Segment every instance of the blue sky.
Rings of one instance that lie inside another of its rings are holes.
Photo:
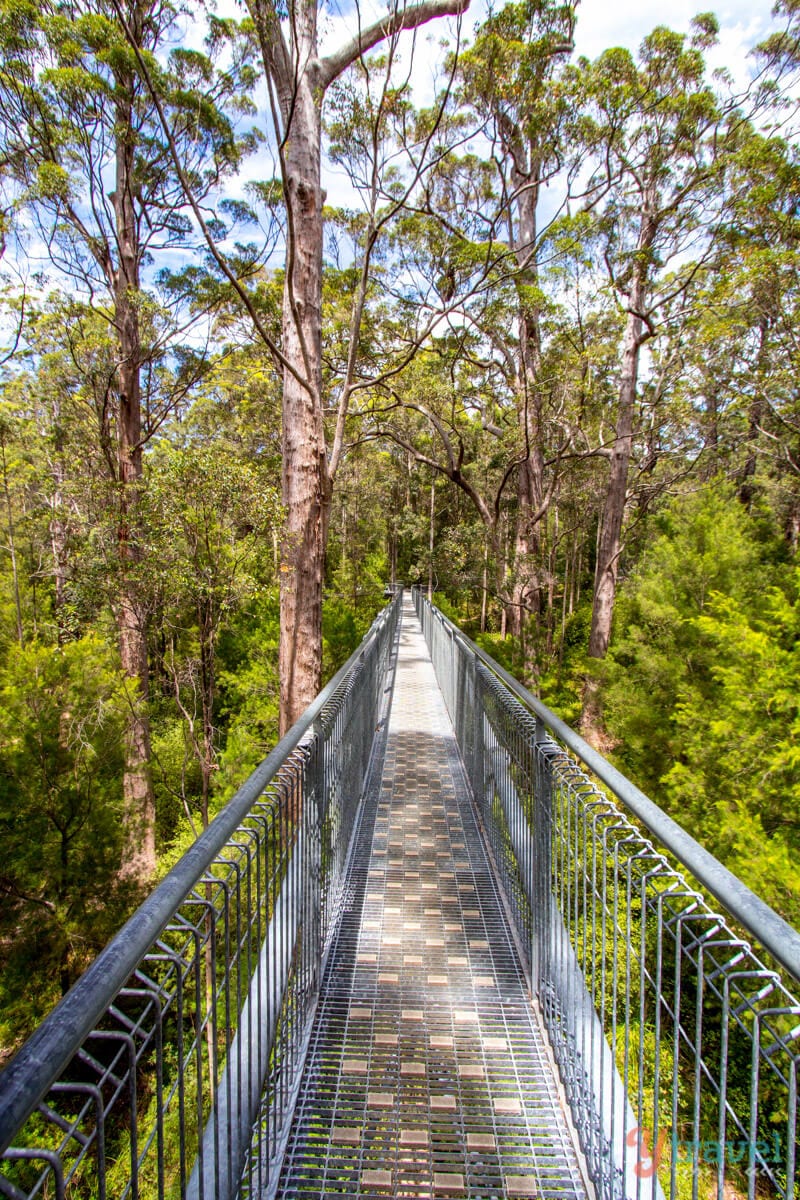
[[[773,24],[770,0],[730,0],[718,5],[700,0],[670,0],[669,4],[656,5],[644,0],[584,0],[579,4],[576,34],[576,53],[594,59],[610,46],[621,45],[636,51],[643,38],[659,23],[680,31],[688,32],[693,17],[699,12],[712,10],[717,16],[720,27],[719,45],[708,54],[709,66],[713,69],[724,68],[730,72],[737,90],[746,85],[752,64],[748,63],[748,51],[763,38]],[[443,60],[442,41],[455,27],[452,21],[436,20],[419,30],[412,41],[412,34],[403,35],[401,53],[410,70],[417,104],[431,103],[436,90],[436,76]],[[334,0],[327,7],[321,23],[323,53],[340,45],[354,35],[359,23],[357,10],[360,6],[362,27],[387,10],[385,0]],[[358,201],[342,171],[328,164],[326,183],[330,202],[359,208]],[[487,0],[472,0],[463,20],[462,34],[469,36],[488,10]],[[496,8],[505,0],[491,0]]]

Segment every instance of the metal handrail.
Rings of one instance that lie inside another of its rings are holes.
[[[723,906],[729,914],[800,983],[800,933],[699,843],[680,825],[523,685],[457,627],[451,623],[456,638],[473,654],[537,717],[552,736],[575,755],[654,836]],[[449,620],[437,610],[436,615],[445,624]]]
[[[729,1185],[754,1200],[763,1183],[782,1200],[796,1200],[800,1045],[800,1000],[797,995],[800,936],[785,922],[415,589],[415,603],[506,899],[528,963],[534,995],[546,1027],[590,1175],[600,1200],[671,1200],[712,1190],[723,1200]],[[702,889],[716,897],[735,923],[710,906]]]
[[[401,601],[400,593],[378,617],[360,645],[293,726],[31,1036],[0,1075],[0,1161],[37,1107],[49,1115],[53,1106],[50,1094],[76,1056],[96,1060],[85,1048],[87,1040],[107,1036],[97,1030],[118,1002],[119,995],[147,995],[146,1006],[160,1008],[145,1036],[143,1018],[134,1024],[133,1037],[147,1043],[149,1053],[160,1055],[160,1023],[171,1004],[185,1014],[179,1020],[195,1022],[193,1048],[201,1046],[200,1024],[209,1035],[209,1044],[222,1037],[230,1060],[232,1030],[221,1030],[223,1004],[230,1007],[229,980],[218,981],[216,938],[231,944],[231,931],[238,921],[237,988],[250,976],[261,987],[263,971],[241,963],[254,961],[249,942],[256,936],[270,945],[266,926],[280,894],[281,881],[298,873],[292,862],[314,862],[314,886],[325,885],[330,894],[313,898],[315,927],[324,931],[325,907],[332,911],[336,881],[327,877],[333,857],[332,840],[350,832],[371,748],[376,712],[383,700],[382,678],[397,626]],[[23,1147],[5,1155],[9,1162],[38,1159],[54,1173],[57,1194],[65,1167],[51,1149]],[[188,1001],[186,954],[193,954],[198,981],[205,954],[214,996],[202,998],[200,981],[193,984],[200,999]],[[365,742],[344,757],[344,766],[325,757],[331,739],[358,735]],[[280,987],[270,982],[271,991],[282,996],[297,958],[284,930],[279,939],[287,978]],[[173,993],[168,997],[145,963],[148,953],[172,972]],[[257,918],[245,917],[244,874],[250,891],[259,886]],[[100,1137],[95,1126],[87,1135],[71,1125],[64,1138],[80,1144]],[[337,828],[326,833],[329,843],[325,865],[319,865],[321,826],[332,821]],[[162,942],[170,927],[195,948],[190,952]],[[354,731],[346,728],[348,713],[365,704],[372,705]],[[332,813],[339,782],[337,772],[346,774],[346,794],[335,801],[348,811]],[[216,1090],[213,1063],[208,1063],[206,1092]],[[115,1067],[102,1075],[101,1090],[119,1075]],[[198,915],[188,921],[180,913],[193,904]],[[269,868],[273,845],[282,856]],[[269,1060],[269,1046],[259,1051],[259,1062]],[[207,1100],[198,1100],[201,1124]],[[295,906],[308,901],[304,895],[290,900]],[[60,1130],[71,1123],[54,1115]],[[155,1136],[163,1138],[162,1115]],[[0,1193],[7,1190],[0,1172]],[[181,1128],[181,1155],[186,1150]],[[214,1044],[208,1054],[220,1054]],[[335,850],[341,860],[346,849]],[[279,1013],[270,1016],[275,1027]]]
[[[0,1154],[7,1148],[14,1133],[61,1074],[79,1046],[104,1013],[110,1001],[136,969],[137,965],[193,888],[197,886],[258,798],[262,796],[277,772],[314,723],[315,718],[363,652],[363,646],[356,651],[216,817],[102,951],[20,1049],[0,1075]]]

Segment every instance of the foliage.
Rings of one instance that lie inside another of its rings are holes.
[[[120,849],[120,809],[121,737],[131,692],[104,640],[90,634],[58,648],[35,640],[11,649],[0,673],[0,831],[5,849],[0,873],[2,970],[0,974],[3,1016],[0,1037],[3,1053],[46,1012],[60,993],[67,989],[115,927],[130,897],[115,881]]]
[[[734,597],[714,594],[704,614],[695,619],[697,631],[708,650],[710,683],[706,697],[691,687],[683,688],[673,716],[682,751],[663,778],[668,802],[701,841],[713,848],[716,855],[794,925],[800,924],[800,895],[796,867],[800,843],[798,764],[800,717],[797,683],[800,673],[800,575],[795,568],[788,590],[774,587],[762,594],[757,610],[748,613]]]
[[[393,41],[327,82],[325,161],[347,176],[353,201],[311,190],[326,224],[319,294],[300,306],[312,325],[293,347],[286,250],[305,190],[275,178],[230,182],[260,138],[249,129],[260,51],[275,80],[281,5],[272,40],[251,20],[208,18],[204,51],[189,46],[181,7],[144,5],[136,55],[116,4],[84,0],[54,6],[2,1],[0,232],[3,343],[0,413],[0,823],[4,841],[0,943],[3,1053],[38,1019],[137,899],[120,879],[124,728],[135,711],[150,720],[159,873],[164,873],[275,744],[279,727],[280,577],[300,539],[283,536],[290,514],[282,394],[297,374],[299,406],[315,407],[317,424],[299,443],[319,477],[305,497],[326,541],[320,569],[323,680],[355,650],[392,582],[418,583],[499,661],[576,725],[593,684],[599,689],[599,737],[627,773],[791,920],[800,920],[796,879],[800,496],[798,373],[800,163],[787,84],[798,67],[795,20],[761,46],[761,78],[737,98],[706,63],[717,29],[706,14],[686,34],[657,26],[636,53],[613,47],[592,61],[569,62],[577,9],[548,0],[500,5],[444,68],[449,82],[434,106],[418,109]],[[586,658],[612,462],[624,452],[629,459],[619,497],[618,592],[609,657],[601,667]],[[140,686],[121,670],[120,612],[134,597]],[[124,446],[125,370],[141,409]],[[618,433],[621,387],[628,386],[629,428]],[[319,343],[318,377],[301,359]],[[626,329],[641,357],[624,359]],[[298,146],[282,139],[276,161]]]
[[[650,795],[660,798],[659,780],[681,751],[681,736],[674,724],[675,707],[684,688],[694,688],[699,699],[707,694],[710,662],[714,659],[697,623],[714,591],[745,601],[756,594],[764,548],[757,543],[755,526],[724,482],[714,482],[696,492],[674,499],[660,513],[650,542],[622,589],[603,696],[607,726],[616,743],[620,763]]]
[[[695,493],[671,502],[660,517],[659,530],[624,587],[617,617],[618,628],[606,674],[603,698],[607,726],[614,738],[617,758],[626,771],[732,870],[795,924],[800,916],[800,895],[793,866],[798,846],[796,762],[798,645],[797,578],[774,558],[774,541],[764,539],[765,522],[749,516],[730,488],[716,480]]]

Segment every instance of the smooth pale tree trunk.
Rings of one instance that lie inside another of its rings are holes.
[[[338,76],[372,48],[404,29],[413,29],[436,17],[463,12],[469,0],[426,0],[389,11],[330,55],[320,59],[317,32],[317,0],[291,0],[286,23],[275,0],[248,0],[275,109],[287,220],[286,279],[283,302],[281,351],[283,366],[282,494],[286,512],[280,563],[280,640],[279,659],[281,683],[280,725],[282,733],[292,726],[320,689],[322,650],[322,592],[331,495],[338,456],[329,471],[323,417],[321,350],[321,298],[323,235],[321,175],[321,114],[325,91]],[[337,425],[344,426],[346,397],[337,412]]]
[[[485,634],[487,626],[488,584],[488,538],[484,542],[484,551],[481,590],[480,632]]]
[[[798,548],[800,541],[800,508],[795,500],[793,506],[787,519],[786,526],[786,534],[788,545],[793,556],[797,556]]]
[[[509,628],[511,633],[519,637],[523,635],[528,614],[538,617],[541,608],[539,591],[538,566],[541,549],[541,539],[539,533],[540,518],[538,514],[543,502],[541,456],[538,451],[531,449],[529,457],[517,467],[517,506],[514,535],[513,564],[514,575],[509,613]]]
[[[433,481],[431,482],[429,516],[429,557],[427,597],[430,604],[433,600],[434,582],[434,561],[435,539],[435,485]]]
[[[621,538],[627,493],[628,472],[632,446],[633,422],[642,320],[634,314],[628,314],[625,331],[615,439],[611,454],[609,478],[602,515],[589,647],[589,657],[604,658],[607,652],[610,638],[621,549]]]
[[[517,503],[513,551],[513,580],[509,618],[509,632],[522,639],[526,670],[531,673],[530,638],[525,637],[528,615],[539,616],[541,610],[539,568],[541,553],[540,524],[544,509],[544,472],[542,395],[540,386],[541,364],[541,337],[538,313],[528,298],[522,297],[519,321],[519,376],[517,414],[524,455],[517,468]],[[512,184],[517,195],[516,259],[525,285],[534,287],[539,284],[536,257],[537,218],[540,166],[534,161],[527,175],[512,169]],[[517,162],[525,152],[518,145],[514,157]]]
[[[52,416],[55,433],[51,471],[53,490],[50,504],[51,512],[49,528],[53,568],[55,606],[54,611],[59,646],[64,645],[70,637],[66,607],[67,585],[69,570],[69,559],[67,545],[67,524],[64,518],[64,485],[66,476],[64,458],[64,438],[62,429],[60,401],[55,398]]]
[[[0,428],[0,465],[2,469],[3,489],[7,519],[8,539],[7,546],[11,561],[16,623],[16,634],[18,643],[21,647],[24,643],[24,635],[19,577],[16,548],[14,516],[10,490],[8,483],[8,470],[6,456],[6,445],[4,433]]]
[[[63,514],[63,463],[57,463],[53,472],[54,490],[52,501],[52,512],[49,531],[52,557],[53,561],[55,614],[58,644],[62,645],[69,640],[70,630],[68,626],[67,607],[68,558],[67,543],[67,529]]]
[[[121,564],[121,587],[117,607],[117,618],[122,669],[135,685],[128,711],[125,734],[125,762],[123,780],[124,814],[124,835],[122,875],[145,880],[156,869],[154,796],[150,771],[150,728],[147,710],[149,683],[147,640],[147,613],[135,574],[139,553],[136,543],[136,531],[142,470],[139,426],[138,371],[124,365],[120,368],[119,459],[120,476],[119,549]]]
[[[286,512],[281,560],[280,599],[280,623],[281,733],[289,729],[320,690],[322,649],[321,619],[325,553],[330,497],[321,397],[321,290],[323,225],[320,174],[321,108],[307,73],[300,78],[285,153],[285,195],[290,217],[290,238],[283,312],[283,353],[297,372],[283,371],[282,496]]]
[[[484,111],[500,143],[508,241],[515,257],[517,295],[516,408],[520,447],[516,467],[516,511],[509,549],[509,572],[504,584],[504,624],[521,642],[527,676],[534,677],[536,666],[535,646],[541,626],[544,592],[543,565],[546,560],[542,523],[550,502],[546,486],[545,423],[544,390],[542,384],[541,322],[538,264],[538,202],[554,131],[546,98],[555,60],[571,52],[574,15],[571,7],[510,6],[504,34],[498,26],[487,43],[480,34],[479,75],[466,74],[475,92],[472,99],[478,111]],[[511,68],[493,43],[498,34],[509,38],[508,52],[515,63]],[[488,68],[488,78],[481,77]]]
[[[765,405],[760,392],[760,382],[765,376],[768,359],[769,335],[770,322],[768,318],[763,318],[759,323],[759,343],[756,367],[754,374],[756,383],[755,393],[748,412],[747,456],[742,471],[741,482],[739,488],[739,499],[748,510],[756,493],[755,481],[758,453],[758,441],[763,421]]]

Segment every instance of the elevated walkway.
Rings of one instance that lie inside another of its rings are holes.
[[[15,1200],[270,1200],[274,1197],[536,1198],[540,1200],[681,1200],[684,1196],[798,1199],[797,1149],[800,1120],[800,935],[419,593],[387,606],[348,661],[33,1034],[0,1076],[0,1195]]]
[[[326,971],[278,1192],[281,1197],[361,1196],[577,1197],[585,1194],[568,1120],[561,1105],[555,1073],[488,859],[451,726],[416,615],[408,599],[403,610],[395,684],[384,754],[375,761],[347,882],[345,906]]]

